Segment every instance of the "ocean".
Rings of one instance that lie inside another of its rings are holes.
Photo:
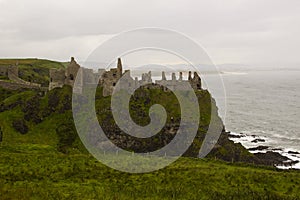
[[[215,98],[227,130],[236,134],[242,133],[244,137],[233,140],[236,142],[241,142],[246,148],[255,147],[260,145],[269,147],[269,149],[262,151],[272,150],[277,151],[286,156],[294,160],[300,160],[300,154],[290,152],[293,151],[300,152],[300,70],[271,69],[273,70],[254,70],[224,71],[221,75],[224,83],[226,94],[226,106],[220,102],[224,99],[218,95],[218,91],[210,91]],[[253,143],[254,138],[259,138],[265,140],[264,142]],[[216,75],[210,75],[214,79]],[[224,109],[227,114],[224,116]],[[300,164],[295,167],[300,168]]]
[[[247,148],[262,146],[268,147],[268,149],[249,151],[253,153],[272,151],[277,152],[293,160],[299,160],[299,163],[292,167],[300,169],[300,69],[260,69],[252,70],[240,68],[236,69],[221,68],[219,74],[211,73],[205,73],[205,80],[202,77],[203,87],[209,90],[216,101],[219,112],[227,130],[232,134],[241,136],[241,138],[232,138],[233,142],[238,142]],[[153,76],[153,81],[161,79],[161,76]],[[224,88],[219,88],[221,79],[223,80]],[[170,79],[171,76],[169,72],[166,78]],[[204,83],[207,79],[210,85]],[[259,139],[256,143],[252,141]],[[225,91],[226,96],[221,90]],[[185,73],[184,79],[187,78]],[[280,168],[287,168],[282,166]]]

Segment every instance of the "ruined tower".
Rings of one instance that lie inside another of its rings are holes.
[[[80,67],[80,65],[75,61],[74,57],[71,57],[71,61],[66,70],[66,75],[65,73],[66,77],[65,84],[72,86],[74,85],[75,79],[77,74]]]
[[[147,87],[159,87],[153,84],[151,75],[151,71],[142,74],[142,79],[138,81],[138,78],[132,79],[130,75],[130,71],[128,69],[123,73],[122,63],[120,58],[117,59],[116,68],[111,68],[108,72],[104,69],[99,69],[98,73],[94,73],[92,69],[83,68],[78,64],[72,56],[71,61],[66,70],[62,69],[50,69],[50,78],[49,91],[57,87],[61,87],[66,84],[74,87],[74,83],[77,75],[78,77],[78,83],[75,88],[79,93],[82,91],[82,87],[85,86],[97,84],[103,87],[103,96],[111,96],[117,83],[122,76],[126,75],[128,80],[126,84],[120,87],[123,87],[135,85],[135,86],[148,85]],[[194,90],[201,90],[201,79],[195,71],[192,78],[192,72],[190,71],[188,76],[188,80],[183,80],[183,75],[180,71],[178,80],[175,73],[172,73],[172,77],[171,80],[167,80],[166,77],[165,72],[162,72],[162,80],[156,80],[155,83],[159,85],[166,85],[165,89],[167,92],[167,88],[185,90],[184,86],[183,88],[184,82],[189,82],[191,86]],[[2,70],[2,74],[4,74],[6,70]]]
[[[191,86],[194,90],[200,90],[202,86],[201,85],[201,79],[197,72],[194,72],[194,76],[192,79],[191,72],[192,71],[189,71],[189,75],[188,80]]]
[[[118,73],[120,74],[120,78],[121,77],[123,69],[122,70],[122,65],[121,58],[118,58],[118,62],[117,65]]]
[[[49,71],[50,79],[49,86],[49,90],[51,90],[58,87],[63,87],[63,86],[65,83],[65,70],[63,69],[50,69]]]
[[[122,76],[122,63],[120,58],[118,58],[117,64],[117,68],[111,68],[110,71],[105,71],[102,75],[101,80],[102,78],[103,88],[103,96],[110,96],[112,93],[118,81]]]
[[[75,61],[74,57],[71,57],[71,60],[68,66],[67,66],[66,70],[62,69],[50,69],[49,73],[50,77],[49,90],[51,90],[57,87],[63,87],[64,84],[69,85],[73,87],[79,68],[80,70],[80,65]]]

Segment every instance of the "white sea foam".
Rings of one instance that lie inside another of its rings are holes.
[[[297,150],[290,148],[284,148],[276,146],[271,146],[270,147],[269,142],[273,140],[264,136],[259,136],[251,134],[248,134],[251,132],[245,131],[243,132],[245,133],[237,133],[231,132],[230,135],[238,136],[241,138],[232,137],[228,138],[231,140],[235,143],[241,143],[246,149],[253,148],[260,146],[268,146],[268,148],[263,150],[258,150],[248,151],[254,154],[255,153],[265,153],[268,151],[276,152],[288,158],[292,161],[297,161],[299,162],[293,165],[288,165],[288,161],[285,165],[277,165],[276,167],[280,169],[300,169],[300,154],[293,154],[288,152],[297,152]],[[262,139],[266,141],[264,142],[257,142],[255,143],[252,141],[257,139]]]
[[[250,69],[246,71],[246,69],[238,68],[236,69],[222,69],[226,72],[222,76],[225,87],[227,100],[226,108],[218,108],[226,110],[227,115],[224,118],[224,122],[227,129],[231,131],[248,135],[253,135],[264,136],[268,139],[261,145],[268,146],[272,148],[282,148],[285,152],[289,147],[300,153],[300,125],[299,121],[300,115],[300,108],[299,83],[300,71],[281,71],[275,70],[263,71],[259,69]],[[260,145],[259,143],[250,144],[253,138],[239,138],[234,140],[242,143],[247,147],[251,147]],[[244,75],[236,75],[230,72],[245,72]],[[218,96],[215,95],[217,103],[219,101]],[[243,130],[250,130],[244,133]]]

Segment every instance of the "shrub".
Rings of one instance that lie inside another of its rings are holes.
[[[57,134],[59,139],[58,146],[58,150],[63,153],[67,153],[68,148],[72,146],[75,141],[77,137],[77,133],[73,122],[71,119],[67,119],[67,120],[61,123],[56,129],[56,134]]]
[[[27,127],[26,123],[24,119],[18,119],[12,122],[14,123],[12,125],[15,130],[22,134],[26,134],[28,131],[28,125]]]

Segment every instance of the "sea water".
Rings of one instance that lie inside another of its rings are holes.
[[[290,151],[300,152],[300,70],[296,69],[291,69],[287,70],[283,69],[258,70],[254,70],[224,71],[221,75],[226,93],[226,105],[217,102],[223,101],[222,96],[219,96],[218,91],[210,90],[216,100],[221,114],[227,130],[236,133],[242,133],[246,138],[234,139],[238,142],[241,142],[244,146],[249,147],[262,145],[271,147],[268,149],[282,149],[280,153],[295,160],[300,160],[300,155],[288,153]],[[251,142],[255,136],[262,138],[266,141],[258,144]],[[211,75],[211,78],[215,78],[216,75]],[[226,114],[224,116],[224,109]],[[300,167],[298,163],[298,168]]]

